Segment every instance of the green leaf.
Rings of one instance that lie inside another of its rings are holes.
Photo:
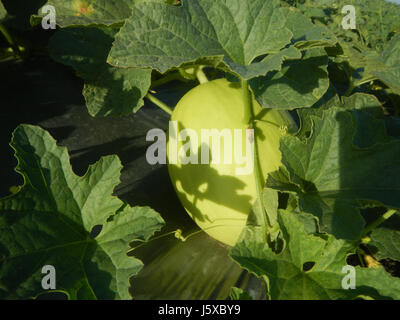
[[[385,50],[379,55],[374,52],[360,52],[360,50],[340,41],[340,46],[343,51],[343,55],[339,58],[338,62],[343,61],[351,66],[354,80],[356,86],[374,80],[380,80],[397,94],[400,94],[400,69],[399,65],[400,59],[400,35],[397,35],[390,41],[386,50]]]
[[[310,108],[304,108],[296,110],[299,117],[300,124],[300,128],[296,134],[297,137],[303,141],[307,140],[310,135],[312,134],[313,130],[313,126],[312,121],[310,117],[315,116],[322,117],[323,110],[328,109],[333,106],[341,105],[342,104],[341,100],[335,90],[332,86],[330,86],[324,96],[315,104]]]
[[[287,11],[286,27],[293,33],[293,37],[292,42],[297,49],[303,50],[320,47],[321,48],[325,47],[334,46],[337,41],[336,37],[331,30],[329,30],[326,26],[313,24],[310,20],[299,11],[293,8],[289,8],[291,9],[286,9]]]
[[[373,247],[375,252],[373,253],[374,257],[380,260],[389,258],[393,260],[400,261],[400,231],[386,228],[382,227],[383,228],[378,228],[373,231],[370,236],[371,240],[368,244],[369,247]]]
[[[5,10],[4,6],[0,0],[0,21],[6,17],[7,13],[6,8]]]
[[[246,292],[242,289],[234,287],[231,289],[230,298],[232,300],[253,300],[251,296]]]
[[[49,45],[52,58],[62,63],[73,67],[77,72],[85,81],[83,92],[89,113],[93,116],[116,116],[129,114],[138,110],[142,107],[144,103],[143,98],[148,92],[151,82],[151,69],[123,69],[112,67],[106,63],[107,56],[118,29],[114,28],[100,27],[82,27],[62,29],[51,38]]]
[[[381,103],[376,96],[370,94],[360,93],[356,93],[348,97],[343,97],[343,106],[349,110],[354,109],[365,111],[369,113],[376,118],[383,118],[383,108]]]
[[[386,65],[389,66],[395,67],[399,65],[400,63],[400,34],[397,34],[389,43],[387,48],[386,48],[382,54],[382,57]]]
[[[279,220],[286,245],[280,253],[276,254],[265,243],[246,241],[237,244],[231,251],[232,258],[245,268],[259,277],[266,278],[269,284],[269,292],[271,299],[302,299],[306,300],[321,299],[354,299],[358,297],[369,297],[377,299],[400,299],[400,279],[392,277],[381,267],[377,269],[355,268],[355,289],[343,289],[342,285],[346,272],[341,271],[347,266],[346,257],[356,249],[352,243],[342,240],[338,240],[330,235],[324,238],[314,235],[308,235],[304,229],[304,227],[292,213],[284,211],[279,211]]]
[[[279,205],[278,194],[279,193],[274,190],[264,188],[263,193],[263,202],[265,210],[267,214],[267,216],[268,222],[272,229],[279,226],[278,225],[278,209]],[[271,233],[271,238],[274,239],[276,238],[276,235],[272,234]]]
[[[282,50],[279,53],[267,56],[259,62],[255,62],[247,66],[243,66],[237,63],[232,62],[225,60],[226,65],[228,65],[231,71],[238,76],[244,79],[252,79],[252,78],[264,75],[271,71],[279,71],[282,69],[282,65],[284,61],[293,60],[299,60],[302,56],[300,51],[294,47],[290,47]]]
[[[64,292],[72,299],[129,299],[129,278],[138,273],[142,266],[142,261],[127,256],[130,241],[137,240],[145,241],[163,226],[163,220],[156,212],[147,207],[130,207],[111,194],[118,183],[122,165],[116,156],[103,157],[95,164],[90,166],[86,174],[81,177],[75,175],[70,165],[68,153],[65,147],[58,147],[55,140],[45,131],[37,126],[21,125],[14,132],[11,145],[15,151],[18,162],[17,171],[23,175],[25,184],[18,193],[0,200],[0,297],[10,299],[35,297],[44,291],[40,283],[44,276],[41,272],[43,265],[54,265],[56,272],[56,290]],[[95,226],[102,226],[100,234],[93,238],[91,232]]]
[[[223,59],[225,65],[229,67],[235,73],[247,78],[256,72],[265,74],[268,70],[269,63],[257,64],[257,68],[262,70],[256,70],[251,65],[255,58],[267,54],[276,54],[290,42],[292,34],[285,26],[286,18],[284,12],[279,6],[279,0],[264,1],[260,0],[251,1],[231,0],[191,0],[183,2],[183,6],[173,6],[154,1],[149,1],[136,3],[133,10],[133,14],[125,23],[117,37],[108,59],[110,64],[120,67],[150,67],[163,73],[172,68],[207,57],[213,57],[218,60]]]
[[[353,143],[357,146],[363,148],[367,148],[370,146],[383,142],[387,142],[389,139],[384,121],[381,120],[384,118],[383,108],[378,99],[374,96],[361,93],[356,93],[349,97],[343,97],[343,106],[349,110],[354,109],[354,119],[356,123],[357,130],[353,138]]]
[[[359,208],[363,206],[363,201],[369,201],[386,206],[400,208],[400,182],[398,178],[400,175],[398,162],[400,157],[400,141],[388,138],[378,131],[382,128],[376,120],[368,116],[356,117],[359,111],[355,111],[338,108],[331,108],[323,112],[322,117],[312,116],[313,130],[311,137],[304,142],[295,137],[287,136],[281,140],[282,162],[285,167],[269,176],[267,182],[267,187],[284,192],[295,193],[298,197],[301,211],[311,213],[318,217],[322,230],[331,233],[339,238],[352,239],[358,239],[365,222],[359,214]],[[368,144],[366,140],[361,138],[363,131],[357,131],[364,128],[369,128],[376,133],[375,139]],[[354,141],[364,145],[364,149],[355,145]]]
[[[249,240],[258,241],[262,242],[267,240],[266,236],[268,233],[270,241],[275,239],[279,230],[277,219],[278,201],[278,194],[275,190],[269,189],[264,189],[262,193],[262,198],[257,198],[253,206],[252,210],[249,214],[246,225],[241,233],[239,240]]]
[[[252,208],[252,210],[249,214],[247,220],[246,225],[241,232],[239,239],[239,241],[246,239],[250,239],[254,241],[259,241],[261,242],[266,241],[266,238],[268,227],[266,219],[266,211],[261,205],[261,201],[258,197]],[[275,192],[274,189],[270,191]]]
[[[381,81],[395,92],[395,93],[400,94],[400,37],[400,33],[391,40],[387,47],[382,53],[381,57],[378,59],[383,62],[385,67],[375,68],[374,65],[366,67],[369,72],[374,76]]]
[[[292,109],[310,107],[316,103],[327,91],[329,87],[329,80],[327,71],[328,59],[324,50],[317,48],[308,50],[304,53],[301,61],[287,61],[279,72],[269,72],[265,77],[255,78],[249,82],[255,94],[257,100],[264,108],[287,109]]]
[[[383,70],[376,70],[371,72],[375,77],[381,81],[390,88],[397,94],[400,94],[400,68],[398,65],[397,67],[393,67]]]
[[[132,7],[132,0],[73,0],[69,1],[57,0],[48,0],[46,5],[51,5],[55,7],[57,16],[56,17],[57,24],[62,27],[101,24],[106,25],[121,24],[124,20],[130,16]],[[38,15],[40,18],[44,16],[40,8]]]

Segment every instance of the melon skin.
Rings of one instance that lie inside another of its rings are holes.
[[[178,158],[178,163],[168,163],[168,169],[171,181],[180,201],[187,212],[199,227],[215,239],[227,245],[232,246],[236,243],[246,222],[248,216],[257,197],[256,186],[256,178],[254,172],[246,175],[237,175],[236,169],[243,166],[232,162],[232,164],[218,163],[200,164],[201,129],[242,129],[242,149],[245,156],[246,144],[246,131],[249,127],[250,117],[250,112],[245,108],[242,90],[239,83],[231,83],[224,79],[218,79],[197,86],[184,95],[175,108],[171,117],[171,121],[176,121],[179,130],[186,129],[194,130],[199,138],[199,147],[196,153],[199,155],[199,164],[182,164]],[[285,111],[263,109],[253,98],[253,108],[255,116],[262,120],[257,122],[255,128],[255,135],[263,178],[267,178],[268,173],[277,170],[281,164],[281,154],[279,150],[279,141],[283,134],[280,126],[284,125],[290,128],[296,125],[290,115]],[[190,140],[176,141],[178,150]],[[168,139],[167,146],[167,156],[170,161],[171,156],[169,146],[172,142]],[[225,153],[221,142],[221,156]],[[212,149],[211,140],[206,146]]]

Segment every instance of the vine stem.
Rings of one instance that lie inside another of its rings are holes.
[[[203,66],[199,66],[196,70],[196,76],[198,80],[201,83],[199,84],[203,84],[209,81],[206,75],[203,70],[204,67]]]
[[[170,235],[174,234],[179,230],[173,230],[175,231],[168,232],[155,237],[153,237],[146,241],[137,239],[136,239],[132,241],[136,241],[141,242],[141,243],[133,247],[128,250],[127,254],[129,254],[136,250],[137,249],[146,245],[149,243],[159,239],[164,238]]]
[[[3,35],[12,48],[14,52],[14,54],[19,55],[20,55],[20,51],[18,47],[14,41],[13,38],[6,28],[4,26],[1,22],[0,24],[0,33],[3,34]]]
[[[363,252],[359,252],[361,251],[358,249],[357,248],[356,253],[360,263],[361,267],[365,267],[364,256]]]
[[[263,240],[266,241],[267,239],[267,233],[270,226],[269,225],[262,199],[262,191],[264,187],[264,183],[263,178],[261,172],[262,172],[260,163],[258,155],[258,148],[255,135],[253,140],[254,146],[254,175],[256,184],[257,200],[260,210],[263,214],[263,225],[266,229],[263,235]],[[254,131],[255,127],[255,116],[253,107],[251,94],[249,89],[249,85],[247,80],[242,80],[241,85],[243,93],[244,103],[246,110],[246,114],[251,119],[249,124]]]
[[[352,84],[354,83],[350,83],[349,87],[348,88],[344,94],[344,96],[349,97],[356,87]]]
[[[185,242],[192,237],[211,229],[223,227],[235,227],[242,228],[242,226],[236,225],[230,225],[223,224],[219,225],[215,225],[207,228],[197,230],[192,232],[185,237],[182,233],[182,229],[178,229],[161,234],[157,236],[151,238],[147,240],[135,239],[131,242],[139,242],[141,243],[137,245],[130,248],[127,253],[131,253],[137,249],[146,245],[156,240],[162,239],[167,237],[171,235],[174,235],[176,239]]]
[[[151,94],[149,93],[147,93],[145,97],[146,98],[157,106],[164,111],[170,115],[172,115],[172,109],[166,104]]]
[[[155,88],[172,81],[177,80],[182,80],[183,78],[179,72],[172,72],[174,73],[170,73],[163,77],[157,80],[153,81],[151,88]]]
[[[281,128],[281,126],[271,121],[262,120],[254,119],[254,122],[257,123],[267,125],[271,125],[277,128]]]
[[[362,238],[366,237],[369,233],[375,229],[380,225],[390,218],[393,215],[397,212],[397,210],[391,209],[389,209],[380,217],[366,227],[363,232],[361,238]]]

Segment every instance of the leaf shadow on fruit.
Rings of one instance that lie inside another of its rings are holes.
[[[151,169],[141,161],[135,167],[129,169],[136,178],[136,181],[131,181],[125,177],[121,180],[124,185],[117,187],[115,191],[119,198],[134,206],[149,206],[158,212],[168,224],[163,228],[162,232],[169,232],[178,229],[182,229],[186,232],[189,230],[197,230],[197,227],[192,219],[188,215],[182,206],[173,187],[169,177],[167,167],[163,166]]]
[[[175,188],[178,184],[185,191],[183,192],[176,190],[181,201],[191,214],[195,220],[205,222],[203,221],[216,222],[211,220],[207,214],[197,209],[197,202],[204,200],[211,201],[219,205],[236,210],[244,214],[248,214],[249,208],[251,208],[251,197],[247,195],[241,195],[237,192],[244,189],[247,186],[241,180],[233,176],[227,175],[221,175],[218,171],[207,164],[192,164],[190,163],[179,166],[172,164],[169,165],[169,169],[176,178],[175,183]],[[188,153],[193,153],[189,156],[197,158],[200,162],[202,150],[210,155],[210,163],[212,163],[211,152],[208,144],[202,143],[196,152],[188,149]]]

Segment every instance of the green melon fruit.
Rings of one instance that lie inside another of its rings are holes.
[[[183,129],[191,129],[199,136],[198,149],[191,152],[198,157],[199,164],[182,164],[179,157],[175,155],[176,163],[171,163],[172,156],[169,147],[173,143],[179,150],[191,140],[180,141],[170,131],[167,149],[169,174],[177,194],[183,206],[197,225],[212,237],[232,247],[238,239],[242,230],[246,223],[247,217],[257,196],[255,173],[237,175],[237,168],[246,166],[234,162],[230,164],[224,164],[224,144],[222,139],[220,144],[221,161],[217,163],[201,164],[201,146],[207,147],[212,150],[212,140],[202,145],[200,139],[202,129],[238,129],[242,129],[242,154],[246,155],[246,131],[249,127],[250,113],[245,106],[242,89],[239,84],[229,82],[225,79],[218,79],[197,86],[184,95],[177,105],[172,114],[171,121],[176,121],[179,132]],[[263,177],[265,182],[268,173],[277,170],[281,163],[281,154],[279,150],[280,139],[283,135],[282,126],[290,128],[295,125],[290,115],[286,112],[261,108],[257,102],[253,99],[253,108],[255,117],[261,120],[256,122],[255,133],[259,159]],[[192,148],[197,145],[193,141]]]

